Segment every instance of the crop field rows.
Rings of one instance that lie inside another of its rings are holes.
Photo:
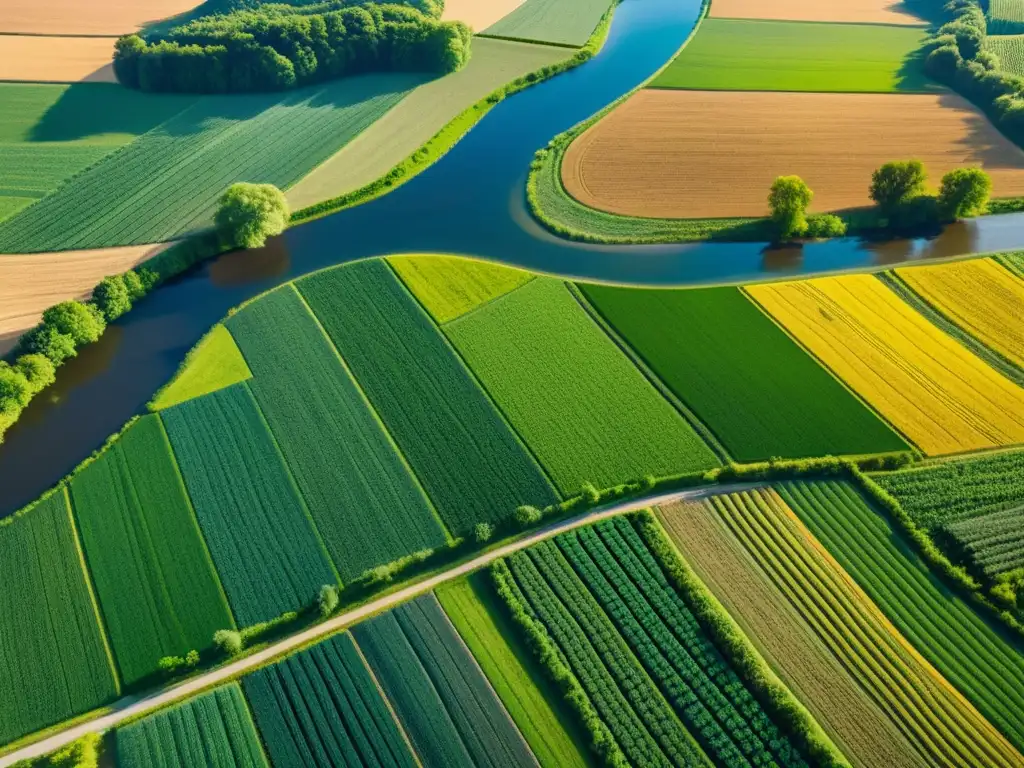
[[[609,7],[608,0],[527,0],[493,24],[478,32],[487,36],[540,42],[571,47],[579,47],[584,45]]]
[[[1018,0],[990,0],[986,3],[988,22],[988,31],[993,35],[1015,35],[1024,33],[1024,5]]]
[[[990,577],[1024,567],[1024,506],[982,515],[945,525],[945,531],[972,563]]]

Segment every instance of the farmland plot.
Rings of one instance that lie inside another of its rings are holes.
[[[692,290],[645,290],[586,284],[579,286],[587,298],[664,383],[709,427],[734,458],[741,461],[762,460],[773,456],[794,457],[869,453],[905,449],[905,443],[786,335],[735,288]]]
[[[610,6],[609,0],[525,0],[523,4],[495,23],[479,32],[489,37],[502,37],[574,47],[579,47],[585,44]]]
[[[1000,70],[1019,76],[1024,74],[1024,34],[1011,34],[1007,35],[990,35],[985,38],[985,49],[995,53],[999,58]]]
[[[407,468],[393,443],[331,344],[293,287],[286,285],[243,309],[226,321],[256,377],[248,384],[267,420],[327,548],[343,580],[353,579],[369,568],[445,543],[445,536],[426,497]]]
[[[446,333],[565,497],[573,494],[587,481],[602,489],[650,474],[658,476],[707,468],[720,463],[678,412],[663,398],[587,314],[560,280],[541,278],[444,327]]]
[[[1009,571],[1024,568],[1024,506],[995,512],[945,525],[946,532],[970,561],[990,578]]]
[[[425,79],[423,75],[384,74],[348,78],[289,93],[203,97],[187,110],[75,178],[47,198],[0,224],[0,251],[19,252],[101,247],[162,241],[211,224],[218,197],[227,186],[241,179],[287,188],[336,151],[398,102],[414,86]]]
[[[262,668],[242,678],[242,685],[272,763],[277,768],[293,765],[330,767],[335,766],[388,766],[413,768],[418,764],[377,686],[348,633],[333,637],[272,666]]]
[[[988,31],[993,35],[1015,35],[1024,33],[1024,5],[1018,0],[991,0],[987,3]]]
[[[0,81],[52,82],[59,83],[92,82],[117,83],[112,64],[116,37],[60,37],[0,35]]]
[[[935,266],[895,269],[896,274],[934,308],[986,345],[1020,368],[1024,368],[1024,282],[996,261],[989,259],[976,259]]]
[[[1024,744],[1024,660],[1020,642],[984,619],[940,581],[910,547],[896,536],[885,520],[850,486],[839,482],[787,483],[779,486],[779,494],[907,640],[995,726],[1020,750]],[[1019,754],[987,764],[1024,764]]]
[[[149,768],[156,765],[166,768],[193,768],[200,765],[209,768],[266,768],[268,764],[244,699],[237,683],[232,683],[118,729],[115,736],[117,768]]]
[[[427,492],[452,535],[464,535],[477,521],[505,519],[520,504],[544,505],[554,500],[554,493],[540,469],[431,320],[384,262],[375,259],[321,272],[296,283]]]
[[[159,417],[151,414],[135,424],[102,455],[73,478],[70,489],[85,556],[96,587],[99,602],[122,679],[129,684],[157,670],[157,662],[163,656],[184,656],[189,650],[207,648],[215,631],[234,625]]]
[[[498,698],[433,596],[428,594],[354,628],[353,633],[396,711],[425,766],[525,766],[537,764],[532,753]]]
[[[322,585],[337,581],[293,481],[250,392],[243,383],[161,412],[200,524],[239,626],[249,626],[310,604]]]
[[[104,704],[119,692],[114,672],[76,542],[65,491],[60,489],[26,512],[0,523],[0,581],[5,587],[0,593],[0,744],[6,744],[26,734]]]
[[[533,279],[532,273],[486,261],[460,257],[413,255],[409,256],[390,256],[387,260],[408,288],[438,324],[447,323],[511,291]]]
[[[1024,391],[988,366],[901,301],[898,296],[872,275],[852,275],[843,277],[749,286],[744,290],[816,356],[927,454],[940,454],[1024,442]]]
[[[252,374],[229,331],[222,324],[216,324],[187,357],[183,368],[168,385],[159,392],[152,405],[152,410],[160,410],[227,387],[231,385],[251,378]]]
[[[923,24],[923,20],[912,14],[905,3],[892,0],[846,0],[841,4],[823,3],[818,0],[788,0],[767,4],[760,0],[716,0],[710,11],[710,17],[717,18],[766,19],[802,21],[918,25]]]
[[[957,766],[1024,765],[1024,758],[908,645],[906,641],[807,531],[772,491],[756,491],[711,499],[715,513],[812,628],[836,656],[931,765]]]
[[[89,13],[82,13],[82,5],[76,0],[47,0],[43,3],[32,0],[4,0],[4,17],[0,22],[0,32],[10,34],[119,35],[134,32],[146,23],[172,16],[188,10],[199,4],[196,0],[106,0],[102,3],[90,4]]]

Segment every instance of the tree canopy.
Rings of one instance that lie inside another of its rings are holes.
[[[268,237],[283,233],[289,218],[289,208],[284,194],[274,185],[262,184],[236,183],[227,189],[221,198],[215,220],[217,226],[234,245],[246,248],[262,247]]]

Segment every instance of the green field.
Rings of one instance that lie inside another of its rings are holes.
[[[152,405],[152,410],[160,410],[248,379],[252,375],[233,338],[223,325],[217,323],[188,355],[182,369],[168,385],[159,392]]]
[[[735,288],[688,290],[645,290],[581,284],[582,292],[671,391],[700,417],[736,460],[868,453],[907,449],[904,442]]]
[[[596,764],[582,733],[572,726],[572,716],[557,689],[545,676],[544,672],[502,608],[485,571],[479,571],[469,577],[443,585],[436,590],[436,595],[445,612],[470,650],[543,768],[582,768]]]
[[[289,285],[270,293],[226,321],[255,375],[249,384],[343,581],[353,579],[368,569],[400,558],[413,552],[442,545],[447,539],[425,496],[332,345],[293,287]]]
[[[933,462],[896,472],[875,474],[871,477],[897,500],[918,526],[931,529],[946,523],[1024,504],[1024,451],[1017,450]]]
[[[289,93],[205,97],[116,154],[111,155],[42,201],[0,224],[0,252],[28,252],[160,242],[211,224],[218,197],[228,185],[240,180],[272,183],[283,189],[298,181],[392,107],[425,76],[417,74],[387,74],[348,78]]]
[[[985,48],[998,56],[1000,61],[1000,69],[1006,72],[1020,76],[1024,74],[1024,34],[1008,34],[1006,35],[991,35],[986,38]],[[1024,32],[1024,23],[1021,23],[1021,31]]]
[[[554,500],[554,492],[537,465],[428,316],[383,261],[373,259],[318,273],[296,283],[426,490],[452,535],[465,534],[477,521],[505,519],[521,504],[545,505]]]
[[[988,720],[1020,751],[1024,741],[1024,643],[1009,637],[1004,630],[984,620],[933,574],[909,545],[895,535],[887,522],[849,485],[838,481],[785,483],[778,486],[779,494],[908,640],[942,675],[961,691]]]
[[[585,481],[603,489],[651,474],[658,476],[709,468],[720,462],[681,416],[642,375],[590,317],[560,280],[540,278],[446,326],[444,330],[508,419],[529,446],[563,495],[573,495]]]
[[[995,512],[946,525],[945,530],[966,558],[990,578],[1006,572],[1024,568],[1024,506]]]
[[[75,477],[69,487],[84,551],[122,679],[127,685],[157,670],[158,659],[167,655],[184,656],[189,650],[209,647],[214,631],[233,626],[231,615],[192,510],[160,418],[152,414],[141,419],[95,461]]]
[[[532,273],[485,261],[458,257],[430,256],[392,256],[387,259],[406,286],[439,325],[455,319],[492,300],[509,292],[533,279]]]
[[[714,90],[848,92],[909,92],[938,90],[926,78],[917,55],[927,36],[925,29],[898,26],[740,20],[708,18],[703,21],[695,37],[652,83],[651,87]]]
[[[355,627],[353,634],[424,764],[442,766],[515,767],[536,764],[533,755],[499,700],[432,595],[425,595]]]
[[[0,220],[53,191],[64,181],[182,110],[194,101],[196,97],[173,95],[152,95],[110,84],[88,84],[64,85],[17,83],[0,83]]]
[[[268,764],[241,691],[236,683],[232,683],[118,729],[115,734],[117,768],[193,768],[200,765],[209,768],[266,768]]]
[[[62,488],[21,515],[4,520],[0,527],[0,582],[5,586],[0,592],[0,744],[5,744],[26,734],[104,704],[118,693],[112,666],[78,550],[65,492]]]
[[[290,475],[249,390],[243,383],[161,412],[200,524],[239,627],[265,621],[312,603],[322,585],[337,581]]]
[[[580,47],[585,44],[612,3],[607,0],[526,0],[523,4],[495,23],[479,32],[484,35],[576,47]]]
[[[990,0],[981,7],[987,7],[988,31],[989,35],[1016,35],[1024,33],[1024,3],[1020,0]]]
[[[373,765],[414,768],[417,764],[380,691],[359,655],[350,635],[345,632],[281,661],[243,677],[241,683],[272,764],[278,766],[298,765],[323,768],[352,765]]]

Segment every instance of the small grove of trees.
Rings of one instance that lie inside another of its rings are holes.
[[[184,670],[195,669],[200,664],[200,655],[198,651],[194,649],[189,651],[184,657],[171,655],[163,657],[158,661],[158,669],[166,676],[170,677],[175,675]]]
[[[927,173],[922,161],[917,160],[887,162],[873,173],[869,192],[887,226],[896,230],[909,230],[978,215],[984,213],[992,188],[990,176],[980,168],[962,168],[951,171],[944,175],[937,195],[928,194]]]
[[[318,594],[317,604],[320,615],[325,618],[333,613],[338,607],[340,600],[337,586],[332,584],[325,584],[321,588]]]
[[[271,184],[235,183],[222,194],[215,217],[215,224],[228,242],[239,247],[248,248],[262,247],[268,237],[282,233],[286,227],[289,219],[289,207],[283,192]]]
[[[838,237],[846,234],[846,225],[839,217],[829,214],[808,215],[807,210],[813,198],[813,192],[800,176],[793,175],[777,177],[770,188],[768,199],[771,220],[775,227],[777,240],[783,241],[801,237],[818,238]]]

